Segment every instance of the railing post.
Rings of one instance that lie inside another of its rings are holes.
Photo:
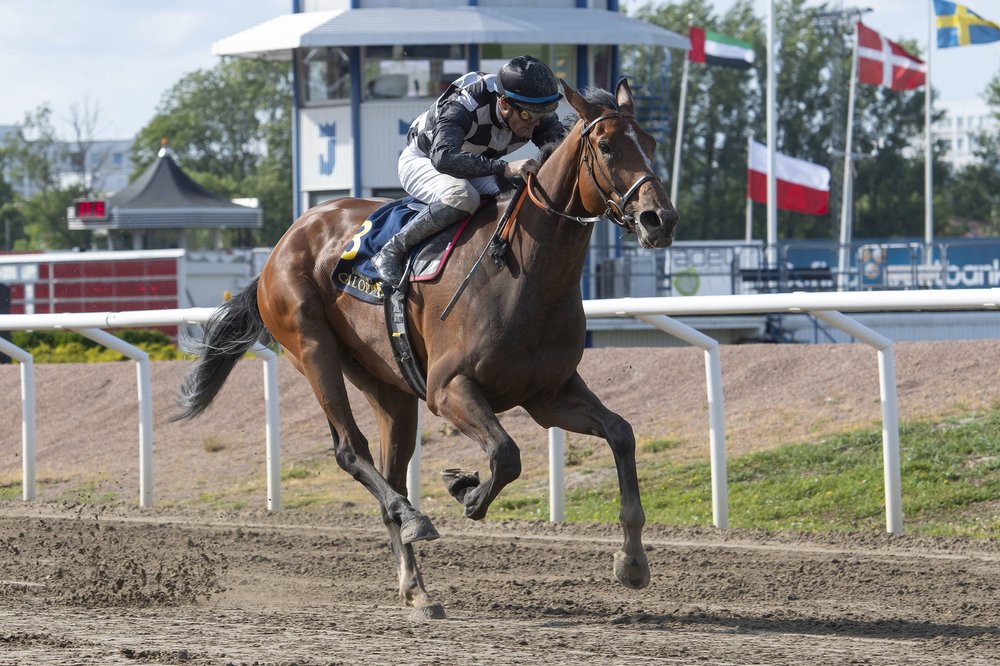
[[[561,428],[549,428],[549,523],[560,523],[566,520],[566,459],[565,455],[566,445],[566,431]]]
[[[728,496],[724,404],[722,387],[721,358],[718,341],[685,324],[664,315],[638,315],[637,318],[692,345],[704,350],[708,405],[709,413],[710,457],[713,516],[713,525],[719,528],[728,528]]]
[[[421,430],[423,407],[423,401],[417,400],[417,408],[416,429],[414,450],[409,462],[407,470],[407,479],[408,499],[412,507],[417,510],[420,510],[421,504],[421,487],[422,479],[421,474],[422,440]]]
[[[884,491],[886,508],[886,528],[889,533],[898,534],[903,533],[903,517],[901,497],[901,474],[900,465],[897,392],[892,341],[857,321],[835,311],[810,311],[814,316],[875,348],[878,352],[880,391],[882,414]]]
[[[139,424],[139,503],[142,508],[152,507],[154,482],[153,475],[152,415],[151,379],[149,358],[146,352],[103,330],[95,328],[75,328],[76,332],[102,345],[120,353],[136,361],[137,373]]]
[[[20,362],[20,373],[22,404],[22,496],[23,501],[33,501],[36,497],[36,428],[35,405],[35,390],[33,360],[31,354],[0,336],[0,351]]]
[[[280,511],[282,507],[281,490],[280,402],[278,392],[278,373],[275,352],[257,342],[252,352],[263,361],[265,412],[266,422],[265,426],[266,478],[267,510],[273,512]]]

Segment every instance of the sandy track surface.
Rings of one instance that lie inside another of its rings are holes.
[[[446,621],[417,622],[395,601],[395,583],[386,537],[378,521],[359,514],[206,514],[187,511],[33,507],[7,502],[0,505],[0,663],[93,664],[127,663],[204,664],[548,664],[557,659],[582,664],[996,664],[1000,658],[1000,544],[871,534],[822,536],[650,527],[645,533],[653,581],[645,591],[629,591],[611,581],[611,557],[620,540],[615,527],[591,525],[555,525],[511,522],[476,524],[459,519],[439,519],[441,539],[417,547],[428,588],[449,610]]]

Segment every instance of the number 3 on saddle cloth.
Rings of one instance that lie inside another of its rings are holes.
[[[348,245],[334,269],[331,277],[334,286],[363,301],[376,304],[383,303],[385,293],[382,282],[371,263],[371,259],[425,204],[419,203],[412,195],[386,203],[375,210],[360,227]],[[431,280],[439,274],[459,237],[471,218],[467,219],[426,240],[411,251],[406,273],[411,282]]]

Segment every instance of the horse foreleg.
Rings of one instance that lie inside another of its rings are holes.
[[[645,521],[645,515],[641,504],[635,459],[635,438],[631,427],[624,418],[608,409],[590,390],[579,374],[575,373],[554,396],[546,395],[523,405],[535,421],[544,427],[559,427],[572,432],[598,436],[607,440],[613,454],[618,475],[621,503],[619,519],[625,536],[622,549],[615,554],[614,571],[616,579],[625,586],[641,590],[649,584],[648,560],[641,542],[641,534]]]
[[[520,452],[516,444],[502,426],[482,393],[474,383],[466,377],[456,376],[446,385],[437,389],[428,396],[428,403],[437,414],[453,423],[459,430],[477,442],[489,457],[491,476],[478,484],[474,483],[472,475],[464,472],[466,481],[459,492],[450,486],[449,491],[465,506],[465,515],[474,520],[480,520],[485,517],[489,507],[504,487],[519,477],[521,470]]]

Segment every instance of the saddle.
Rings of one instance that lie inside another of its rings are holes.
[[[371,258],[418,212],[427,206],[409,196],[385,204],[376,209],[360,227],[334,268],[331,278],[335,287],[363,301],[384,306],[386,326],[394,357],[403,376],[412,390],[422,399],[426,399],[426,384],[423,372],[418,364],[408,335],[405,309],[409,283],[432,280],[440,273],[469,222],[471,216],[426,240],[411,251],[404,269],[404,278],[400,287],[386,291],[380,278],[371,263]],[[521,200],[520,191],[506,210],[484,254],[488,253],[498,266],[503,266],[512,222],[512,211]],[[468,283],[471,271],[456,293],[442,318],[446,315]],[[478,260],[472,270],[479,266]]]
[[[371,263],[371,258],[415,215],[427,205],[409,196],[385,204],[374,211],[359,228],[334,268],[331,278],[334,287],[368,303],[379,304],[384,302],[386,289]],[[457,240],[467,225],[470,218],[466,219],[429,238],[412,250],[406,265],[404,281],[425,281],[434,279],[443,268]]]

